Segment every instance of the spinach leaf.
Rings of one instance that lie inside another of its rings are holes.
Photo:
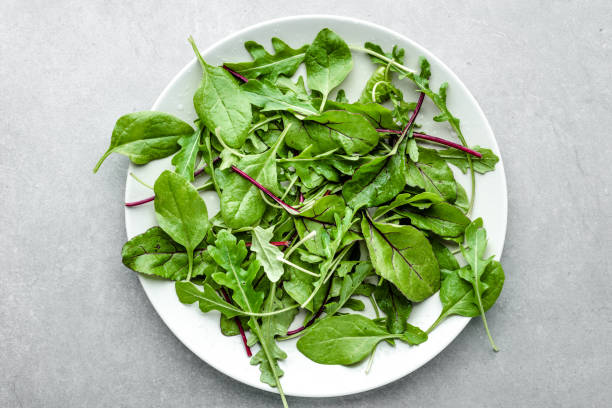
[[[410,219],[412,224],[419,229],[431,231],[436,234],[442,237],[457,237],[463,234],[464,230],[471,222],[459,208],[445,202],[434,204],[427,209],[419,211],[415,210],[406,211],[402,210],[396,210],[397,213]]]
[[[403,190],[406,183],[404,175],[404,171],[406,164],[406,156],[405,152],[407,140],[406,138],[400,145],[398,152],[391,156],[378,156],[368,163],[358,168],[353,175],[350,181],[345,184],[342,191],[344,197],[349,206],[356,210],[365,207],[373,207],[384,203],[396,196]]]
[[[161,228],[176,242],[185,247],[188,259],[188,266],[187,281],[192,277],[193,257],[194,250],[205,237],[211,226],[208,218],[206,205],[196,189],[186,180],[175,173],[166,170],[157,179],[154,186],[155,197],[154,204],[157,220]]]
[[[495,166],[499,159],[490,149],[483,148],[479,146],[476,146],[471,149],[479,152],[482,156],[482,158],[471,158],[473,165],[474,171],[483,174],[494,171]],[[438,155],[447,162],[456,166],[465,174],[469,168],[469,165],[467,157],[465,153],[456,149],[445,149],[443,150],[438,150]]]
[[[433,204],[443,202],[442,198],[437,194],[428,192],[425,192],[414,195],[407,193],[398,194],[393,201],[387,205],[378,207],[373,218],[376,219],[381,217],[385,214],[399,207],[409,205],[421,209],[425,209],[431,207]]]
[[[385,107],[376,103],[350,103],[335,101],[336,102],[327,100],[325,107],[325,110],[345,110],[352,113],[362,114],[371,124],[374,128],[389,129],[399,129],[398,125],[395,123],[392,112]]]
[[[452,171],[448,166],[444,160],[440,158],[435,150],[423,148],[419,148],[419,162],[409,161],[405,173],[406,183],[413,187],[418,187],[426,191],[438,194],[443,200],[452,202],[456,199],[457,193],[456,183]]]
[[[114,152],[127,156],[134,164],[145,164],[153,160],[164,158],[176,152],[179,148],[178,142],[180,138],[193,136],[194,130],[190,125],[178,118],[166,113],[150,111],[144,111],[127,114],[121,117],[116,122],[111,138],[110,146],[98,162],[93,171],[96,172],[107,157]]]
[[[342,280],[342,283],[340,288],[339,299],[335,301],[326,304],[325,309],[328,316],[334,315],[337,311],[346,306],[351,297],[360,286],[365,278],[372,273],[373,269],[371,263],[361,263],[357,265],[354,273],[346,275]]]
[[[322,93],[324,102],[326,100],[331,90],[342,83],[352,69],[353,65],[351,53],[347,44],[336,33],[326,28],[319,32],[312,44],[307,49],[304,62],[306,66],[308,88]]]
[[[258,226],[253,229],[251,248],[257,254],[256,258],[262,266],[268,278],[271,282],[277,282],[282,276],[284,272],[283,264],[278,259],[279,257],[283,258],[283,253],[275,246],[270,244],[274,234],[274,226],[266,229]]]
[[[202,133],[202,130],[198,130],[189,136],[184,136],[179,139],[178,143],[181,147],[178,153],[173,157],[171,162],[175,167],[175,172],[187,180],[192,182],[194,179],[194,173],[198,151],[200,150],[200,141]]]
[[[188,39],[202,67],[203,74],[201,83],[193,98],[194,106],[199,118],[208,129],[214,131],[218,128],[221,139],[230,147],[235,148],[241,147],[245,141],[252,119],[251,105],[244,96],[232,75],[222,68],[209,65],[202,58],[192,38]]]
[[[365,118],[361,115],[339,110],[332,110],[324,112],[317,116],[307,116],[304,121],[319,123],[319,131],[323,133],[323,136],[334,142],[333,148],[340,146],[349,155],[355,154],[362,155],[368,153],[378,144],[379,134]],[[327,151],[332,149],[326,149],[322,151]]]
[[[385,67],[379,67],[368,80],[359,99],[359,103],[368,103],[372,102],[379,103],[384,103],[390,99],[390,94],[393,92],[389,82],[386,77],[386,71]]]
[[[361,227],[373,266],[378,274],[392,283],[402,292],[407,299],[416,302],[423,301],[437,291],[440,286],[440,273],[438,264],[430,244],[422,232],[411,226],[403,226],[392,224],[378,223],[371,220],[367,216],[362,219]]]
[[[411,345],[417,345],[427,341],[428,337],[427,333],[423,331],[419,328],[413,325],[407,324],[406,330],[404,331],[399,339]]]
[[[178,281],[186,279],[188,274],[188,257],[186,249],[172,240],[160,227],[152,227],[144,233],[134,237],[123,246],[122,253],[122,261],[129,269],[145,274]],[[210,275],[216,268],[210,257],[200,244],[194,253],[192,277]]]
[[[387,316],[386,325],[388,332],[395,334],[400,334],[405,332],[409,326],[407,321],[412,309],[412,304],[397,288],[385,280],[382,285],[376,287],[374,291],[374,295],[377,305]]]
[[[301,211],[299,216],[327,223],[333,223],[336,215],[341,216],[344,214],[346,205],[342,197],[335,195],[329,195],[320,198],[310,207]]]
[[[310,359],[320,364],[336,364],[349,365],[357,363],[369,355],[380,341],[390,338],[396,337],[378,326],[371,320],[361,315],[355,314],[336,316],[324,319],[310,328],[306,334],[298,340],[297,347],[300,352]]]
[[[274,37],[271,41],[275,54],[268,53],[263,46],[254,41],[247,41],[244,45],[253,58],[254,61],[238,63],[225,63],[227,67],[250,79],[261,77],[269,79],[273,81],[280,75],[292,76],[300,65],[304,58],[308,45],[305,45],[297,49],[293,49],[284,42],[278,38]]]
[[[295,94],[291,93],[283,94],[280,89],[268,80],[251,80],[245,84],[241,88],[249,102],[254,105],[262,108],[261,112],[276,111],[288,111],[304,115],[318,115],[319,112],[309,103],[298,98]]]
[[[460,268],[460,265],[455,257],[447,247],[437,240],[433,239],[434,240],[430,240],[434,254],[435,255],[441,270],[456,270]],[[443,279],[445,278],[444,273],[441,278]]]

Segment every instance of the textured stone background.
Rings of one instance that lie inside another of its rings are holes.
[[[118,258],[125,237],[122,202],[127,160],[113,155],[95,178],[90,168],[106,148],[112,126],[120,113],[149,108],[163,87],[193,56],[185,40],[191,32],[202,48],[241,28],[270,18],[320,12],[357,17],[390,27],[428,48],[456,72],[480,102],[498,138],[506,167],[509,189],[509,225],[503,261],[508,278],[500,300],[487,316],[502,352],[495,354],[488,348],[480,321],[476,320],[438,357],[408,377],[378,390],[343,398],[318,400],[290,398],[291,407],[440,407],[475,406],[602,407],[610,403],[612,312],[610,275],[612,259],[611,141],[612,117],[612,5],[608,0],[586,1],[439,2],[433,1],[304,1],[28,1],[2,0],[0,10],[0,407],[261,407],[278,406],[277,396],[240,384],[204,364],[175,338],[152,309],[134,274],[127,273]]]

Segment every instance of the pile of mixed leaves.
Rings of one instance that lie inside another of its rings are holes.
[[[126,155],[137,165],[172,155],[173,171],[165,170],[154,183],[154,197],[126,204],[130,207],[152,201],[159,224],[124,244],[123,263],[133,271],[176,281],[177,299],[186,304],[197,303],[202,312],[219,311],[222,334],[241,337],[248,357],[256,343],[260,349],[249,361],[261,369],[261,381],[277,388],[285,404],[278,361],[287,358],[278,341],[300,336],[297,349],[316,363],[352,365],[372,355],[380,341],[418,345],[447,315],[480,316],[494,350],[485,315],[500,294],[505,277],[500,263],[485,255],[487,240],[482,220],[468,218],[474,198],[475,173],[492,172],[498,159],[489,148],[468,147],[458,120],[446,105],[447,83],[435,91],[429,86],[430,66],[422,57],[417,71],[404,66],[404,50],[396,47],[389,54],[373,43],[351,48],[330,29],[323,29],[311,44],[295,49],[273,37],[273,55],[255,41],[244,44],[254,60],[214,67],[205,62],[191,38],[191,42],[204,74],[193,100],[198,117],[193,126],[174,116],[160,112],[148,111],[126,114],[117,121],[109,148],[96,167],[112,152]],[[349,102],[341,90],[332,102],[329,94],[342,83],[353,68],[352,51],[367,53],[376,67],[357,102]],[[439,109],[435,122],[448,122],[461,143],[456,143],[426,134],[418,123],[418,113],[426,96]],[[443,311],[426,332],[408,323],[412,305],[423,301],[439,291]],[[212,190],[219,195],[221,212],[210,218],[199,191]],[[471,195],[457,183],[449,164],[471,174]],[[395,82],[405,79],[415,85],[415,101],[407,101]],[[364,300],[370,303],[376,318],[364,316]],[[303,62],[307,78],[291,79]],[[192,183],[200,174],[209,175],[197,188]]]

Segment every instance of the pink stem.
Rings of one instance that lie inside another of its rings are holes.
[[[234,71],[225,65],[223,65],[223,68],[235,77],[245,83],[248,82],[248,79],[235,71]]]
[[[239,318],[237,317],[234,318],[236,322],[241,335],[244,346],[248,357],[252,357],[252,353],[250,348],[247,343],[247,339],[243,327]],[[220,290],[227,303],[233,304],[231,299],[227,293],[224,288],[220,288]]]
[[[154,200],[155,199],[155,195],[152,196],[138,201],[130,202],[126,202],[125,205],[127,207],[131,207],[136,206],[150,202]],[[202,168],[199,169],[194,172],[194,177],[198,176],[204,172],[206,167],[206,163]],[[217,157],[213,159],[213,163],[217,161],[220,157]]]
[[[403,134],[407,133],[408,129],[412,126],[420,110],[424,100],[425,94],[421,92],[415,108],[409,120],[402,133]]]
[[[478,158],[482,158],[482,154],[478,152],[456,143],[437,137],[418,132],[414,132],[412,136],[418,139],[425,140],[437,143],[457,149],[474,156]],[[390,129],[375,129],[381,133],[386,133],[401,134],[402,131]]]
[[[313,317],[304,325],[300,327],[293,330],[288,331],[286,335],[289,336],[299,333],[304,330],[308,327],[312,325],[319,316],[323,313],[325,305],[326,305],[331,287],[331,284],[330,284],[322,304],[321,306]]]
[[[243,171],[238,168],[232,164],[231,169],[238,174],[254,185],[271,198],[283,207],[288,208],[298,213],[298,210],[283,201],[271,192],[258,182]]]
[[[276,246],[287,246],[291,245],[291,241],[277,241],[275,242],[270,242],[271,245]],[[246,247],[249,247],[253,244],[249,243],[245,243]]]

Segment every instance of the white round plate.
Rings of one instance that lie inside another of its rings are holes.
[[[224,62],[248,61],[250,57],[243,47],[244,41],[255,40],[270,49],[270,38],[277,36],[295,48],[312,42],[318,31],[327,27],[339,34],[348,44],[362,46],[367,41],[379,44],[387,51],[396,44],[406,49],[405,65],[417,68],[418,56],[425,56],[431,64],[433,90],[445,81],[449,83],[448,107],[460,119],[463,131],[470,145],[490,147],[499,157],[500,153],[492,131],[477,102],[457,76],[437,58],[425,49],[407,38],[381,26],[351,18],[330,16],[298,16],[269,21],[250,27],[230,36],[210,47],[202,53],[208,63],[218,65]],[[326,397],[346,395],[365,391],[385,385],[410,373],[429,361],[447,346],[465,327],[470,318],[456,317],[447,318],[431,335],[428,341],[414,348],[398,342],[395,348],[385,343],[378,346],[371,371],[366,376],[364,363],[349,367],[320,365],[309,360],[296,349],[294,340],[279,343],[289,356],[279,364],[285,373],[281,380],[286,395],[309,397]],[[258,368],[250,365],[239,337],[224,337],[219,330],[219,316],[217,312],[203,313],[194,305],[181,305],[175,294],[174,283],[140,275],[141,283],[156,311],[171,330],[185,345],[204,361],[230,377],[263,390],[276,391],[259,381],[260,372]],[[500,159],[495,172],[477,176],[477,193],[472,216],[483,217],[489,240],[488,253],[501,256],[505,236],[507,216],[507,194],[503,164]],[[173,114],[191,123],[196,117],[191,100],[201,78],[201,68],[194,58],[167,86],[151,109]],[[340,87],[345,90],[350,101],[357,99],[366,81],[375,68],[367,56],[359,52],[353,52],[354,70]],[[129,239],[156,224],[152,202],[138,207],[126,208],[126,228]],[[434,296],[414,308],[409,322],[425,329],[435,320],[441,309],[438,295]],[[429,133],[452,140],[457,140],[447,124],[434,123],[430,119],[436,114],[436,108],[426,100],[418,120]],[[163,169],[170,168],[170,160],[166,159],[140,166],[130,165],[129,171],[152,184]],[[133,201],[149,196],[151,192],[127,176],[125,201]],[[207,192],[203,194],[208,206],[209,216],[215,215],[219,208],[215,193]],[[459,172],[456,177],[469,190],[469,179]],[[416,93],[406,84],[406,96],[416,100]]]

